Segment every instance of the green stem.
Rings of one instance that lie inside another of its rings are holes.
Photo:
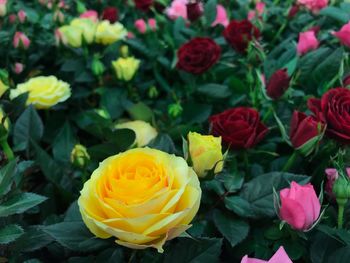
[[[263,117],[262,121],[264,124],[269,118],[273,112],[273,107],[270,107],[267,112],[264,116],[264,119]]]
[[[343,226],[344,210],[346,204],[348,200],[346,199],[341,199],[337,198],[336,201],[337,199],[338,207],[338,227],[340,230]]]
[[[290,169],[293,165],[295,161],[297,156],[297,152],[295,150],[292,155],[290,157],[287,162],[284,166],[282,170],[282,172],[286,172],[290,170]]]
[[[5,154],[10,161],[14,159],[15,157],[13,152],[6,139],[2,140],[1,139],[0,145],[1,143],[1,147],[2,147]]]

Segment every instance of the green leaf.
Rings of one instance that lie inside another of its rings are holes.
[[[172,154],[176,152],[176,149],[174,143],[168,134],[157,134],[159,135],[148,144],[148,147],[156,149]]]
[[[206,19],[206,22],[208,26],[212,26],[210,25],[215,21],[217,13],[217,9],[216,8],[217,4],[217,0],[210,0],[205,4],[204,9],[204,15]]]
[[[188,263],[211,263],[220,262],[220,258],[222,242],[222,239],[214,238],[203,238],[194,240],[186,238],[180,238],[178,244],[172,244],[169,248],[168,253],[165,255],[164,262],[171,263],[185,262]]]
[[[98,255],[95,262],[114,263],[121,262],[125,262],[123,251],[121,248],[111,248],[104,251]]]
[[[191,103],[186,103],[183,108],[183,110],[182,117],[184,122],[188,124],[201,123],[207,121],[209,117],[212,112],[212,105],[206,104],[201,104],[193,102],[189,102]]]
[[[138,103],[133,105],[127,109],[127,111],[130,115],[132,119],[137,120],[141,120],[147,122],[151,122],[153,118],[153,112],[147,105],[142,102],[140,102]]]
[[[215,225],[221,233],[230,243],[233,248],[235,246],[244,240],[248,235],[249,231],[249,224],[240,219],[232,218],[234,217],[227,215],[229,214],[224,213],[219,210],[215,210],[213,216]]]
[[[237,191],[241,189],[242,186],[244,181],[244,177],[243,174],[239,173],[230,174],[226,173],[224,173],[216,176],[215,179],[220,181],[224,183],[224,185],[228,192],[232,193]]]
[[[1,167],[0,174],[0,197],[4,196],[5,195],[11,190],[11,186],[14,179],[14,177],[16,170],[16,160],[12,160],[12,161],[2,168]]]
[[[44,129],[43,124],[38,114],[31,104],[22,114],[18,119],[15,124],[14,129],[14,143],[18,150],[23,150],[29,147],[30,143],[30,140],[39,141],[42,137]]]
[[[197,90],[200,93],[205,95],[209,97],[209,98],[222,99],[230,97],[232,93],[231,92],[228,86],[218,84],[210,83],[198,87]]]
[[[33,207],[45,201],[48,198],[32,193],[21,193],[11,197],[0,205],[0,217],[4,217],[15,214],[20,214]]]
[[[16,240],[14,250],[22,253],[25,252],[29,252],[37,250],[42,248],[46,246],[54,240],[46,233],[42,231],[40,226],[30,226],[26,231],[20,238]]]
[[[332,6],[328,6],[330,7],[323,8],[320,12],[319,14],[325,16],[327,16],[333,19],[342,23],[346,23],[350,20],[350,16],[348,12],[345,11],[340,8]]]
[[[327,263],[347,263],[349,262],[350,254],[350,247],[349,245],[338,249],[334,251],[333,252],[329,257]]]
[[[53,155],[54,157],[57,161],[68,162],[70,161],[70,155],[73,148],[76,142],[73,131],[71,125],[67,122],[66,122],[59,132],[55,139],[54,138],[53,147]]]
[[[5,245],[3,244],[8,244],[14,241],[20,237],[24,232],[22,228],[18,225],[12,224],[13,225],[8,225],[1,229],[0,230],[0,244]]]
[[[100,105],[101,107],[106,109],[110,115],[112,119],[114,119],[118,118],[123,114],[124,110],[124,104],[126,100],[127,102],[127,95],[126,91],[114,88],[105,89],[102,95]]]

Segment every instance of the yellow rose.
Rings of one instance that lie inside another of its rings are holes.
[[[1,98],[3,94],[7,91],[9,87],[6,85],[0,80],[0,96]]]
[[[155,128],[153,127],[148,123],[140,120],[135,120],[137,121],[130,121],[116,125],[116,129],[130,129],[134,131],[136,135],[136,142],[138,147],[141,147],[146,145],[158,135],[158,134]]]
[[[184,159],[155,149],[145,148],[136,148],[105,159],[93,173],[91,177],[84,185],[78,203],[83,220],[91,232],[99,238],[117,237],[116,243],[120,245],[135,249],[144,249],[150,247],[156,248],[159,252],[163,252],[162,247],[166,241],[175,238],[188,229],[192,220],[199,209],[201,194],[200,185],[196,174],[187,164]]]
[[[64,26],[63,26],[58,29],[61,34],[62,42],[66,45],[68,45],[72,47],[77,48],[82,46],[82,42],[83,32],[82,28],[75,26],[70,25],[66,25]]]
[[[100,22],[99,23],[96,30],[95,42],[105,45],[113,44],[114,42],[125,39],[127,32],[123,25],[117,22],[113,24],[111,24],[108,20],[104,20]]]
[[[95,35],[97,26],[97,23],[93,22],[91,19],[85,18],[77,18],[73,20],[72,20],[70,24],[72,26],[80,28],[82,30],[82,34],[85,40],[88,44],[92,43],[94,40]]]
[[[126,81],[130,81],[138,70],[140,64],[140,60],[133,58],[135,57],[131,57],[123,58],[121,57],[117,59],[118,60],[112,62],[112,64],[115,70],[118,79]]]
[[[46,109],[51,107],[59,103],[67,100],[71,95],[71,90],[69,84],[58,79],[54,76],[42,76],[40,77],[31,78],[31,79],[25,83],[19,84],[17,85],[16,89],[12,89],[10,93],[10,99],[13,99],[24,93],[28,93],[27,105],[32,104],[38,109]]]
[[[188,135],[189,147],[190,156],[192,161],[194,170],[195,170],[199,177],[204,177],[207,171],[215,168],[214,172],[217,173],[222,171],[223,167],[223,158],[221,142],[221,137],[215,137],[211,135],[207,135],[207,136],[199,134],[191,131]]]

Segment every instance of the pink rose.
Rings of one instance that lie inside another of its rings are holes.
[[[157,23],[155,19],[154,18],[150,18],[149,20],[148,18],[148,24],[150,28],[152,31],[156,31],[157,27]]]
[[[288,223],[292,227],[297,230],[301,230],[304,231],[309,229],[318,218],[320,214],[321,205],[313,187],[310,183],[304,186],[300,185],[293,181],[291,184],[290,188],[286,188],[280,191],[280,197],[281,205],[279,213],[280,218]]]
[[[146,23],[143,19],[139,19],[135,21],[134,25],[138,31],[139,33],[143,34],[147,31],[147,27]]]
[[[15,48],[22,47],[27,50],[30,45],[30,41],[28,37],[22,32],[16,32],[13,39],[13,45]]]
[[[186,3],[187,5],[187,0],[173,0],[170,6],[170,7],[167,8],[165,12],[170,19],[175,20],[179,17],[183,17],[186,21],[187,19],[187,8]]]
[[[269,261],[252,258],[248,258],[248,256],[247,255],[242,258],[241,263],[293,263],[284,249],[283,246],[281,246],[272,257]]]
[[[328,6],[328,0],[297,0],[297,3],[300,5],[305,7],[314,13],[317,13],[322,9]]]
[[[250,21],[254,20],[254,19],[256,16],[256,12],[252,10],[250,10],[247,15],[247,19]]]
[[[18,17],[14,14],[10,14],[12,15],[9,15],[9,20],[10,24],[14,24],[16,22],[17,18]]]
[[[26,19],[27,16],[25,11],[24,10],[20,10],[17,15],[18,15],[19,21],[22,23],[24,23]]]
[[[14,70],[14,71],[17,75],[23,72],[24,66],[22,63],[15,63],[13,70]]]
[[[256,5],[256,10],[259,16],[262,16],[263,12],[264,14],[265,7],[265,3],[263,2],[258,2]]]
[[[342,45],[349,47],[350,47],[350,21],[342,27],[339,32],[333,32],[333,35],[337,37],[340,41]]]
[[[217,11],[216,19],[215,20],[212,24],[212,28],[213,27],[219,24],[223,25],[225,28],[229,23],[229,21],[226,10],[225,9],[222,5],[218,4],[216,7]]]
[[[85,11],[82,15],[81,13],[80,18],[88,18],[92,20],[93,22],[97,22],[98,20],[98,15],[97,11],[93,10],[89,10]]]
[[[299,34],[299,40],[297,46],[297,51],[298,55],[302,55],[312,50],[313,50],[317,49],[319,45],[319,41],[317,40],[316,35],[314,30],[308,30],[310,31],[303,32]]]
[[[331,198],[335,198],[335,197],[332,190],[333,190],[333,186],[335,182],[338,178],[339,176],[338,171],[334,168],[329,168],[325,170],[325,172],[327,177],[327,181],[325,185],[325,191]],[[346,171],[349,178],[350,178],[350,168],[346,168]]]

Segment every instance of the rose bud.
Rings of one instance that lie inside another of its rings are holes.
[[[86,166],[90,160],[90,156],[87,151],[86,147],[80,144],[76,144],[78,145],[75,145],[71,153],[70,160],[71,158],[71,163],[77,167],[82,168]]]
[[[317,40],[316,35],[314,30],[308,30],[310,31],[303,32],[299,34],[299,40],[297,46],[297,52],[299,56],[303,55],[309,52],[309,51],[317,49],[319,45],[319,41]]]
[[[343,87],[348,87],[350,84],[350,75],[347,75],[343,80]]]
[[[292,180],[290,188],[286,188],[280,191],[280,196],[281,206],[279,211],[279,215],[281,219],[289,224],[293,228],[297,230],[306,231],[310,229],[314,223],[319,217],[321,208],[320,202],[313,187],[310,183],[302,186]]]
[[[181,17],[186,20],[187,20],[187,10],[186,3],[187,5],[187,0],[173,0],[171,4],[166,10],[165,12],[170,19],[175,20],[180,17]]]
[[[175,103],[173,103],[168,105],[168,112],[169,116],[173,118],[177,118],[177,117],[181,116],[182,112],[183,112],[183,108],[179,102]]]
[[[212,25],[212,27],[216,26],[216,25],[220,24],[225,27],[228,26],[229,22],[229,21],[226,10],[222,5],[219,4],[216,6],[217,12],[216,18]]]
[[[224,36],[227,42],[237,51],[241,53],[244,53],[248,47],[249,43],[255,38],[256,39],[260,37],[260,32],[257,27],[254,26],[250,21],[246,20],[238,21],[233,19],[225,29],[223,33]]]
[[[19,32],[17,31],[14,36],[13,41],[13,46],[16,48],[23,47],[21,48],[28,49],[29,47],[31,42],[29,38],[22,32]]]
[[[0,0],[0,17],[2,17],[6,16],[7,12],[7,0]]]
[[[288,18],[290,19],[294,17],[299,11],[300,8],[299,5],[294,5],[289,9]]]
[[[187,12],[187,18],[192,22],[193,22],[200,18],[203,14],[203,7],[200,1],[196,0],[191,0],[186,4]]]
[[[14,71],[17,75],[23,72],[24,66],[22,63],[15,63],[14,67]]]
[[[289,87],[290,79],[290,78],[287,72],[287,69],[280,69],[273,73],[273,74],[270,78],[267,84],[266,91],[268,96],[273,99],[276,100],[280,98],[285,92]]]
[[[197,37],[193,39],[181,46],[177,53],[178,60],[177,64],[177,68],[193,74],[200,74],[206,71],[210,68],[219,60],[221,53],[221,49],[219,45],[217,45],[215,41],[210,38]]]
[[[293,147],[301,153],[306,156],[310,154],[316,147],[322,138],[324,133],[325,125],[321,122],[317,120],[314,116],[308,116],[301,112],[294,111],[291,121],[290,135],[290,139]]]
[[[94,22],[97,22],[98,20],[98,12],[94,10],[88,10],[86,11],[78,17],[82,18],[86,18],[90,19]]]
[[[24,10],[20,10],[17,15],[18,15],[18,20],[19,18],[20,23],[24,23],[26,19],[27,16],[25,11]]]
[[[134,76],[138,70],[140,65],[140,60],[137,59],[133,57],[129,57],[125,58],[120,57],[115,61],[112,62],[116,75],[119,80],[122,80],[127,82],[131,80]]]
[[[142,34],[146,33],[147,29],[147,25],[145,21],[143,19],[139,19],[135,21],[134,24],[134,25],[138,32]]]
[[[119,13],[117,8],[113,7],[106,7],[103,11],[102,15],[102,19],[104,20],[108,20],[112,23],[115,23],[118,19],[118,13]]]
[[[136,8],[140,10],[145,12],[148,11],[153,4],[153,0],[134,0],[134,1]]]
[[[150,18],[149,20],[148,18],[148,24],[149,28],[153,31],[156,31],[157,27],[157,23],[155,19],[154,18]]]
[[[350,22],[349,22],[343,26],[338,32],[333,32],[333,35],[337,37],[340,40],[341,44],[347,47],[350,47]]]
[[[268,132],[268,128],[260,121],[260,116],[259,112],[252,108],[244,107],[238,107],[231,109],[227,110],[221,113],[210,117],[211,133],[215,136],[221,136],[223,141],[231,148],[236,150],[252,148],[262,140]]]
[[[189,151],[193,166],[193,168],[199,177],[205,177],[208,171],[214,169],[214,174],[221,172],[223,168],[223,158],[221,142],[221,137],[215,137],[211,135],[202,135],[195,132],[190,132],[188,135]]]
[[[104,71],[105,71],[105,67],[103,63],[101,61],[98,56],[94,56],[91,67],[92,71],[95,76],[99,76],[103,75]]]
[[[326,175],[327,179],[325,186],[325,191],[331,198],[335,198],[335,196],[333,192],[333,187],[336,180],[338,179],[339,175],[337,169],[333,168],[329,168],[325,170]],[[347,175],[350,179],[350,168],[346,168]]]
[[[244,256],[241,261],[241,263],[293,263],[291,260],[282,245],[271,258],[269,261],[266,261],[258,259],[252,258],[248,258],[248,255]]]
[[[322,9],[328,6],[328,0],[297,0],[297,4],[303,6],[308,9],[314,13],[317,13]]]

